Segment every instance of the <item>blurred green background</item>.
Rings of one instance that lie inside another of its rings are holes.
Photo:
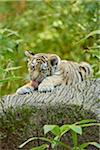
[[[89,62],[92,66],[94,70],[94,77],[100,77],[100,71],[99,67],[100,63],[100,40],[99,38],[100,34],[100,30],[99,26],[100,24],[99,19],[100,2],[97,0],[38,0],[28,1],[24,0],[20,1],[5,1],[1,0],[0,3],[0,95],[4,95],[14,93],[18,87],[26,83],[28,76],[26,58],[24,55],[24,50],[30,50],[36,53],[43,52],[48,53],[48,52],[57,54],[63,59],[71,60],[79,62],[80,61],[85,61]]]

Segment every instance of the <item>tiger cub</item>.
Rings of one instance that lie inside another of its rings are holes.
[[[17,94],[21,94],[30,93],[36,89],[41,92],[46,91],[50,91],[54,90],[54,87],[61,85],[75,85],[75,84],[84,80],[87,78],[92,76],[92,71],[91,67],[88,63],[84,62],[79,63],[71,61],[63,60],[61,60],[59,56],[55,54],[49,54],[43,53],[33,54],[33,53],[29,51],[25,51],[25,55],[27,56],[28,60],[28,69],[30,77],[30,82],[27,84],[19,88],[16,92]]]

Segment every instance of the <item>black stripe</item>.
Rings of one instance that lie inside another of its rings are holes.
[[[44,63],[47,62],[46,57],[44,56],[39,57],[41,58],[37,58],[37,60],[40,60],[44,62]]]
[[[83,82],[83,77],[81,72],[79,70],[80,77],[81,75],[81,79]]]
[[[38,58],[37,61],[42,61],[44,64],[46,61],[44,59],[40,58]]]
[[[79,67],[81,68],[86,72],[87,72],[86,68],[82,66]]]
[[[92,73],[91,72],[88,66],[87,68],[88,70],[88,74]]]

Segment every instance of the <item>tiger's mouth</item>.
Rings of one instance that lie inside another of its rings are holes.
[[[43,80],[44,78],[44,76],[39,75],[32,81],[38,82],[39,85]]]
[[[39,84],[43,81],[44,77],[43,76],[39,76],[39,74],[37,77],[33,79],[31,77],[31,84],[33,88],[34,86],[34,89],[38,89]]]
[[[42,82],[45,77],[43,74],[36,72],[35,73],[31,73],[30,76],[31,81],[34,83],[38,84],[38,85]]]
[[[33,87],[35,88],[33,89],[37,89],[39,84],[40,83],[34,80],[32,80],[31,85]]]

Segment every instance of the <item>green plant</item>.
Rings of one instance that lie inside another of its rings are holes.
[[[0,82],[0,92],[3,86],[5,82],[6,86],[8,83],[8,86],[10,82],[11,84],[13,81],[13,83],[17,81],[15,80],[18,80],[22,78],[23,77],[15,75],[15,71],[19,70],[20,68],[21,70],[21,66],[15,67],[11,67],[9,66],[5,69],[4,69],[0,67],[0,78],[1,76]],[[0,97],[2,95],[1,92],[0,93]]]
[[[22,40],[21,40],[19,35],[17,31],[9,29],[10,28],[2,28],[4,27],[0,28],[0,50],[1,48],[0,55],[0,65],[1,63],[0,70],[0,96],[4,94],[2,93],[5,93],[5,89],[4,91],[5,87],[8,92],[12,86],[13,88],[13,85],[18,85],[16,84],[15,84],[17,79],[17,81],[21,79],[21,76],[19,75],[22,67],[20,63],[18,66],[18,47]],[[17,55],[17,60],[16,58]]]
[[[54,138],[37,137],[34,137],[29,139],[18,147],[21,148],[27,144],[29,142],[33,140],[41,140],[46,142],[50,144],[44,144],[38,147],[33,148],[30,150],[38,150],[53,149],[59,145],[60,145],[66,149],[69,150],[85,150],[85,148],[89,145],[93,145],[98,148],[100,148],[100,144],[99,144],[96,142],[88,142],[80,144],[78,142],[78,134],[81,135],[82,135],[82,128],[87,127],[93,126],[97,126],[100,125],[99,123],[96,123],[96,121],[91,119],[89,120],[84,120],[77,122],[73,124],[66,124],[61,126],[55,125],[44,125],[44,134],[48,134],[46,133],[51,132],[54,136]],[[62,142],[61,141],[61,137],[66,133],[69,132],[71,133],[72,143],[73,141],[73,147]]]

